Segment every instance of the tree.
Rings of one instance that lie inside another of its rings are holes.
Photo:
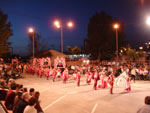
[[[33,49],[33,34],[34,36],[34,46],[35,56],[37,56],[37,54],[42,52],[46,50],[48,50],[48,45],[45,41],[40,34],[36,33],[32,34],[34,33],[30,33],[29,35],[29,39],[28,46],[29,53],[30,55],[34,52],[32,51]]]
[[[4,57],[9,54],[9,47],[11,43],[8,41],[10,36],[14,35],[12,34],[11,23],[9,22],[7,22],[8,16],[9,15],[5,14],[0,10],[0,57]]]
[[[74,54],[78,55],[80,52],[81,51],[79,47],[75,46],[76,47],[72,48],[72,54]]]
[[[70,46],[66,46],[66,51],[67,49],[68,54],[72,54],[72,48]]]
[[[145,56],[145,53],[143,51],[139,51],[138,53],[138,57],[141,58]]]
[[[66,48],[68,52],[68,53],[73,55],[76,54],[76,55],[80,54],[81,50],[78,46],[74,46],[72,49],[70,46],[66,46]]]
[[[123,23],[122,25],[118,20],[114,19],[103,11],[99,13],[97,13],[91,17],[88,24],[88,36],[85,40],[85,45],[84,49],[87,54],[91,54],[92,57],[96,59],[100,59],[99,58],[102,60],[105,59],[109,59],[115,56],[116,46],[116,39],[115,30],[114,30],[112,25],[117,22],[120,23],[120,26],[118,34],[119,40],[118,39],[119,44],[119,48],[125,45],[125,36]]]
[[[132,61],[136,59],[137,57],[138,59],[138,54],[137,54],[135,49],[133,49],[129,48],[127,51],[127,55],[128,59]]]

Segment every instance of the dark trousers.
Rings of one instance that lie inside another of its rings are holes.
[[[135,75],[132,75],[131,73],[131,77],[130,82],[132,79],[135,83]]]

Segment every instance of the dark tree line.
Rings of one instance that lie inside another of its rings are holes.
[[[8,41],[11,35],[12,37],[13,33],[12,35],[11,23],[6,19],[8,19],[8,15],[4,14],[1,9],[0,11],[0,57],[5,57],[9,55],[10,53],[10,47],[9,47],[11,43]]]
[[[120,26],[118,30],[118,38],[119,48],[125,46],[127,44],[125,39],[124,26],[119,20],[115,19],[111,16],[107,14],[103,11],[101,12],[96,14],[90,18],[88,25],[88,35],[86,39],[85,40],[84,49],[87,54],[91,54],[91,58],[92,57],[95,59],[107,60],[113,58],[115,56],[116,46],[116,34],[114,27],[113,29],[113,24],[117,22],[118,24],[119,22]]]

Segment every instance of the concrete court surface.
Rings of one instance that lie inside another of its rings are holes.
[[[39,77],[35,76],[27,75],[28,74],[24,75],[25,78],[20,79],[16,80],[16,82],[22,84],[29,89],[31,88],[35,88],[35,90],[40,92],[40,95],[41,105],[44,111],[44,113],[136,113],[139,107],[140,108],[143,104],[144,106],[144,100],[145,96],[150,95],[150,81],[136,81],[136,83],[132,83],[131,86],[132,91],[128,93],[124,91],[124,87],[120,86],[114,87],[114,94],[112,95],[109,94],[109,88],[105,89],[103,89],[93,90],[93,83],[90,84],[92,85],[86,85],[85,81],[83,77],[81,79],[81,86],[79,87],[76,86],[76,81],[72,80],[68,81],[65,85],[60,81],[52,82],[52,80],[48,80],[47,81],[45,77],[41,78],[37,78]]]

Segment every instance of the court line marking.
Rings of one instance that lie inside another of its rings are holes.
[[[77,91],[71,91],[73,92],[68,92],[68,94],[77,94],[79,92]]]
[[[94,113],[98,105],[98,103],[96,103],[93,108],[91,112],[92,113]]]
[[[32,86],[36,86],[34,85],[24,85],[24,87],[28,87],[27,88]]]
[[[42,92],[43,92],[51,88],[46,88],[42,90],[39,91]]]
[[[65,96],[62,96],[47,106],[42,110],[44,111],[46,110],[55,104],[60,101],[66,96],[68,95],[63,95]]]

